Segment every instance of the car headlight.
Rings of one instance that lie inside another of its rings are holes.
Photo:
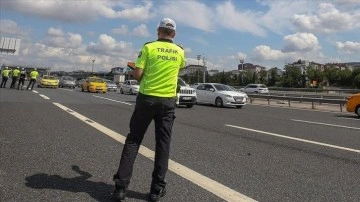
[[[233,96],[225,94],[224,96],[229,98],[233,98],[231,97]]]

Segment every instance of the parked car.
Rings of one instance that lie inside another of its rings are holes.
[[[102,78],[94,77],[88,77],[82,82],[81,87],[82,92],[86,91],[85,90],[89,92],[99,92],[106,93],[107,91],[107,87],[105,82]]]
[[[359,116],[360,118],[360,93],[356,93],[358,94],[354,94],[348,97],[347,98],[346,108],[348,112],[353,112]]]
[[[121,85],[120,89],[120,93],[122,94],[126,93],[133,94],[138,94],[139,92],[139,84],[137,80],[125,80],[123,84]]]
[[[55,76],[47,75],[43,75],[40,79],[37,86],[40,87],[46,87],[57,88],[59,84],[59,79]]]
[[[214,105],[218,107],[223,107],[234,106],[238,108],[242,108],[247,102],[248,98],[247,94],[243,92],[235,91],[233,89],[226,85],[218,83],[202,83],[196,88],[197,102],[199,104],[210,104]]]
[[[267,86],[263,84],[250,84],[246,86],[245,87],[240,89],[240,91],[247,93],[268,93],[269,91]]]
[[[107,87],[108,91],[114,90],[112,91],[116,92],[118,88],[115,82],[110,80],[105,80]]]
[[[71,88],[75,88],[76,85],[75,80],[73,77],[69,76],[64,76],[60,77],[59,83],[59,87],[61,88],[66,87]]]
[[[178,88],[180,88],[178,93],[177,94],[177,103],[176,101],[177,106],[182,105],[184,105],[189,108],[193,107],[196,102],[197,98],[196,95],[196,91],[195,89],[190,87],[180,78],[178,78]]]

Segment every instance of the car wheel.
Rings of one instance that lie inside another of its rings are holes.
[[[195,105],[193,104],[187,104],[187,106],[186,104],[187,108],[191,108]]]
[[[129,92],[132,96],[133,94],[132,89],[131,88]]]
[[[236,106],[236,108],[242,108],[244,106]]]
[[[81,91],[84,92],[84,88],[82,87],[81,86]]]
[[[355,110],[355,112],[360,118],[360,105],[358,105]]]
[[[121,95],[122,94],[124,93],[122,87],[120,90]]]
[[[90,89],[91,88],[87,87],[87,90],[90,94]]]
[[[223,107],[223,102],[221,98],[219,97],[217,97],[215,101],[215,105],[218,107]]]

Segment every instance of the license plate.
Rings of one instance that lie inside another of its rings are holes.
[[[237,99],[234,101],[238,102],[242,102],[242,99]]]
[[[191,97],[183,97],[183,100],[191,100]]]

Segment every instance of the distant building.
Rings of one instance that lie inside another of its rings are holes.
[[[307,69],[309,65],[309,61],[307,60],[300,60],[302,59],[298,60],[297,62],[290,63],[285,65],[285,67],[295,67],[299,68],[302,74],[306,74]]]
[[[219,70],[209,70],[208,73],[209,76],[212,76],[219,73]]]
[[[125,74],[125,72],[127,68],[128,67],[113,67],[115,68],[111,68],[111,73],[115,75],[119,74],[123,75],[121,74]]]
[[[199,71],[201,72],[206,71],[206,67],[199,65],[189,65],[185,67],[180,73],[180,75],[184,75],[195,74]]]

